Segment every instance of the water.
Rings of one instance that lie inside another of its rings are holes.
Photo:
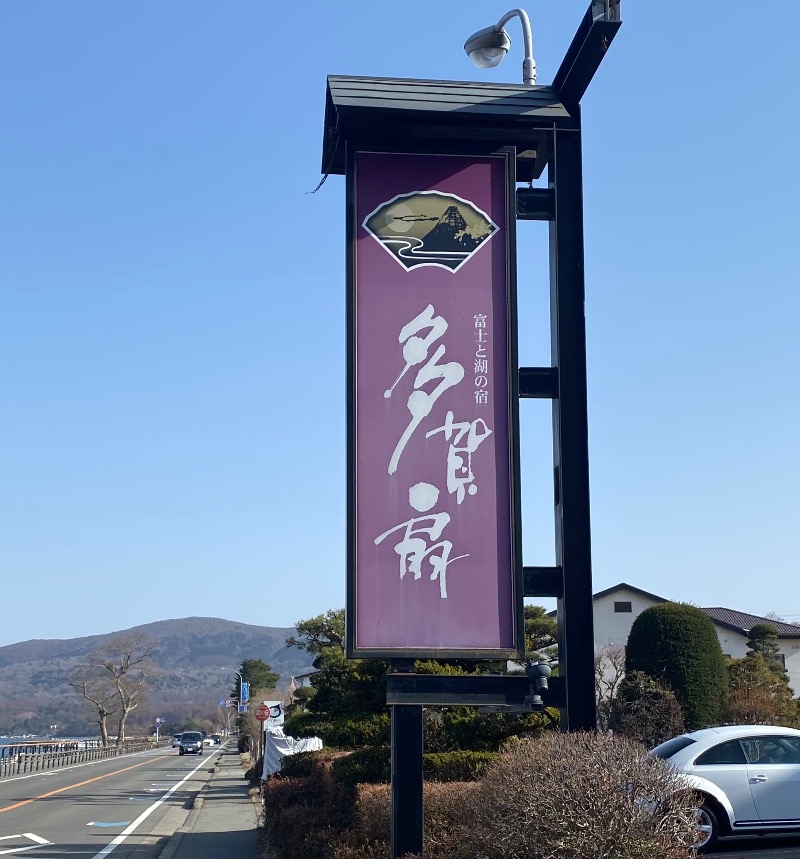
[[[25,735],[23,736],[4,736],[0,737],[0,746],[7,745],[16,745],[26,743],[49,742],[47,741],[58,742],[76,742],[99,739],[99,737],[93,736],[71,737],[54,737],[43,735]]]

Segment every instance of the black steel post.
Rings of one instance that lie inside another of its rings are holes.
[[[553,148],[548,175],[554,201],[554,216],[550,223],[551,348],[552,363],[558,370],[558,396],[553,401],[553,422],[556,564],[563,569],[563,594],[558,600],[559,673],[564,679],[566,690],[566,709],[561,711],[560,727],[565,730],[591,730],[596,727],[589,486],[584,262],[581,137],[579,108],[575,109],[577,128],[553,130]]]
[[[423,707],[419,705],[392,705],[391,710],[391,858],[396,859],[408,854],[421,854],[423,847],[423,775],[422,766],[423,744]]]

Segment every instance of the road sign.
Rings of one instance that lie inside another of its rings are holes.
[[[159,725],[163,722],[163,718],[161,717],[157,717],[155,720],[155,724],[158,725]]]
[[[242,681],[240,685],[240,703],[245,704],[249,699],[249,682]]]
[[[240,704],[238,707],[238,713],[242,714],[247,712],[248,708],[246,704]]]
[[[262,722],[270,718],[270,709],[269,705],[265,704],[259,704],[255,709],[253,714],[257,721],[262,721]]]
[[[221,708],[228,706],[226,699],[220,699],[217,705]]]
[[[225,702],[225,706],[230,707],[233,703],[233,699],[231,698],[226,698],[224,704]]]

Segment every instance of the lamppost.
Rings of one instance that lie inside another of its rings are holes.
[[[238,683],[239,693],[236,699],[237,703],[241,702],[242,694],[242,689],[243,677],[241,673],[237,671],[234,671],[235,676],[238,678]],[[219,670],[227,671],[232,670],[224,667]]]
[[[242,692],[244,683],[242,674],[237,671],[233,672],[238,679],[238,689],[239,693],[238,696],[231,696],[231,700],[236,702],[237,714],[238,717],[240,706],[242,702]],[[230,707],[226,707],[226,721],[229,735],[231,730]],[[228,671],[232,669],[223,668],[219,670]]]
[[[478,68],[494,68],[502,62],[510,47],[511,41],[503,26],[514,17],[519,17],[523,28],[524,48],[525,54],[523,62],[523,84],[536,85],[536,66],[533,56],[532,35],[530,21],[526,12],[521,9],[513,9],[501,17],[497,24],[478,31],[468,38],[464,46],[466,52]]]

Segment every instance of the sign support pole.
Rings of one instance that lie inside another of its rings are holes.
[[[576,105],[577,129],[554,129],[552,159],[549,165],[549,184],[554,200],[554,215],[550,223],[551,333],[551,356],[558,373],[558,397],[553,400],[553,449],[555,504],[556,563],[563,571],[563,591],[557,603],[559,664],[566,688],[566,707],[561,709],[561,730],[595,730],[593,618],[589,486],[584,257],[580,109]]]
[[[391,705],[391,859],[398,859],[407,854],[421,854],[423,850],[423,709],[422,705]],[[391,672],[413,672],[413,661],[403,660],[391,660]]]

